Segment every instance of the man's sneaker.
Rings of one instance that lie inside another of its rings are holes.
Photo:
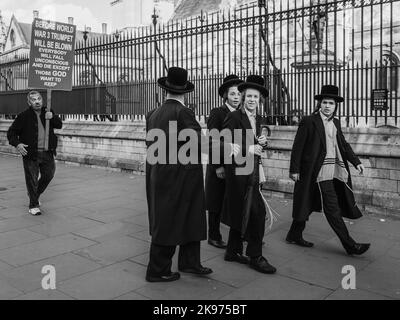
[[[32,215],[36,216],[41,215],[41,212],[39,208],[31,208],[33,209],[29,209],[29,213]]]

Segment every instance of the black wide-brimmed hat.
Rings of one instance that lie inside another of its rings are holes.
[[[163,77],[158,80],[158,85],[164,89],[172,93],[181,94],[192,92],[195,88],[194,84],[188,81],[188,73],[186,69],[176,67],[169,68],[167,77]]]
[[[241,80],[238,76],[232,74],[224,78],[222,85],[219,87],[218,92],[222,98],[226,90],[233,86],[236,86],[244,82],[245,81]]]
[[[258,75],[251,75],[247,77],[246,81],[238,86],[238,90],[241,92],[249,88],[258,90],[263,97],[265,98],[268,96],[269,92],[265,87],[265,83],[264,78]]]
[[[340,96],[339,95],[339,89],[337,86],[331,85],[325,85],[323,86],[322,87],[321,92],[320,94],[315,96],[315,100],[319,100],[319,101],[325,98],[328,98],[333,99],[337,102],[343,102],[344,100],[344,98]]]

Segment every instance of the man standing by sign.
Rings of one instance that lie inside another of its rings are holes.
[[[54,133],[54,129],[62,129],[62,120],[51,110],[51,94],[53,90],[72,91],[72,78],[75,49],[76,26],[57,22],[34,19],[32,26],[32,30],[29,65],[28,87],[35,90],[28,93],[28,104],[30,108],[20,114],[11,126],[8,132],[9,143],[14,146],[23,157],[26,183],[30,200],[29,213],[33,215],[41,215],[39,198],[53,178],[55,171],[54,157],[56,153],[57,139]],[[47,89],[47,107],[43,107],[43,98],[37,89]]]
[[[57,22],[35,19],[32,26],[31,47],[30,51],[29,70],[28,87],[34,89],[47,89],[47,111],[51,110],[51,94],[52,90],[72,91],[72,76],[74,60],[76,31],[76,26]],[[46,119],[45,134],[45,149],[47,150],[48,146],[49,128],[49,121]]]
[[[56,154],[57,142],[57,138],[54,133],[54,129],[62,129],[62,120],[52,112],[46,112],[43,106],[43,100],[41,94],[36,91],[31,91],[27,97],[29,108],[25,111],[20,113],[9,129],[7,134],[9,142],[12,146],[16,147],[18,151],[23,157],[23,162],[27,189],[30,200],[29,207],[29,213],[33,215],[41,215],[39,201],[39,197],[45,190],[53,178],[55,173],[55,166],[54,155]],[[49,122],[49,130],[50,136],[48,149],[45,148],[45,127],[44,129],[45,120]]]

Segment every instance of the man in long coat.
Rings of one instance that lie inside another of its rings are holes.
[[[356,204],[353,192],[348,161],[362,174],[364,167],[347,142],[342,132],[339,120],[334,117],[339,103],[345,100],[339,96],[339,87],[328,85],[322,87],[321,94],[314,96],[319,105],[313,115],[303,118],[299,126],[293,146],[290,165],[290,178],[295,181],[293,204],[293,223],[285,241],[304,247],[312,247],[313,243],[304,240],[302,234],[310,215],[314,211],[323,211],[330,225],[339,238],[347,253],[359,255],[367,251],[370,245],[357,243],[352,239],[342,218],[357,219],[363,216]]]
[[[241,154],[246,161],[242,163],[236,156],[232,164],[225,165],[226,185],[226,193],[222,217],[222,222],[230,227],[229,237],[225,256],[225,260],[246,264],[257,271],[264,273],[271,274],[276,272],[276,268],[269,264],[262,252],[263,239],[265,231],[266,208],[259,189],[260,179],[259,163],[262,152],[267,143],[266,136],[260,136],[262,119],[256,112],[261,102],[261,97],[266,98],[269,92],[264,85],[264,78],[254,75],[249,77],[237,87],[242,94],[242,109],[229,113],[223,126],[234,134],[241,133]],[[247,240],[246,256],[243,255],[243,240]],[[250,162],[252,168],[250,173],[244,170]]]
[[[207,166],[205,186],[206,198],[206,208],[208,211],[208,243],[213,246],[219,248],[226,248],[226,243],[222,240],[222,236],[220,232],[220,225],[222,208],[225,192],[225,171],[223,161],[223,156],[217,164],[212,163],[212,152],[209,158],[210,160]],[[229,75],[224,80],[218,91],[219,95],[223,100],[224,104],[217,108],[212,109],[207,124],[208,131],[214,130],[221,132],[223,128],[223,124],[226,117],[229,113],[234,111],[239,107],[241,100],[241,95],[237,88],[238,85],[244,81],[235,75]]]
[[[147,115],[146,128],[148,134],[157,130],[164,133],[166,140],[160,152],[165,152],[166,164],[159,163],[151,164],[149,157],[149,150],[155,142],[148,143],[148,156],[146,164],[146,188],[148,208],[150,233],[152,237],[150,253],[150,259],[147,270],[146,280],[150,282],[163,282],[179,280],[180,276],[179,272],[171,272],[172,258],[178,244],[180,247],[178,265],[178,271],[203,275],[209,274],[213,271],[200,265],[200,241],[207,239],[205,201],[203,178],[203,168],[199,158],[195,163],[183,164],[178,160],[178,151],[186,142],[177,140],[181,130],[190,129],[200,136],[201,128],[193,113],[184,103],[184,94],[194,90],[194,85],[187,80],[187,70],[175,67],[169,69],[168,76],[158,80],[158,85],[167,91],[167,99],[159,108],[152,111]],[[175,143],[175,147],[171,144]]]

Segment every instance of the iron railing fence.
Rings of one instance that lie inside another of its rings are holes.
[[[168,67],[177,65],[187,69],[191,80],[196,84],[196,91],[188,97],[188,102],[196,111],[198,115],[207,116],[212,108],[218,106],[221,102],[217,95],[217,89],[226,74],[234,73],[244,77],[249,74],[264,75],[270,94],[261,111],[279,124],[290,123],[291,115],[308,115],[315,107],[314,96],[325,83],[337,84],[346,100],[340,110],[340,115],[348,120],[349,125],[376,123],[379,118],[386,124],[399,125],[398,107],[400,36],[400,16],[395,14],[400,8],[400,0],[271,0],[250,3],[231,10],[207,13],[180,21],[171,21],[165,24],[156,23],[151,26],[137,28],[127,31],[84,40],[77,43],[73,81],[75,88],[68,100],[75,105],[62,113],[86,114],[89,110],[95,113],[108,103],[90,99],[82,99],[83,91],[93,95],[103,90],[107,99],[114,102],[116,107],[106,109],[112,113],[126,115],[143,115],[162,101],[162,91],[156,84],[156,79],[165,75]],[[27,56],[15,62],[0,63],[0,91],[27,89]],[[388,89],[388,110],[376,111],[371,107],[371,94],[373,89]],[[9,93],[1,92],[0,113],[5,113],[3,101]]]

